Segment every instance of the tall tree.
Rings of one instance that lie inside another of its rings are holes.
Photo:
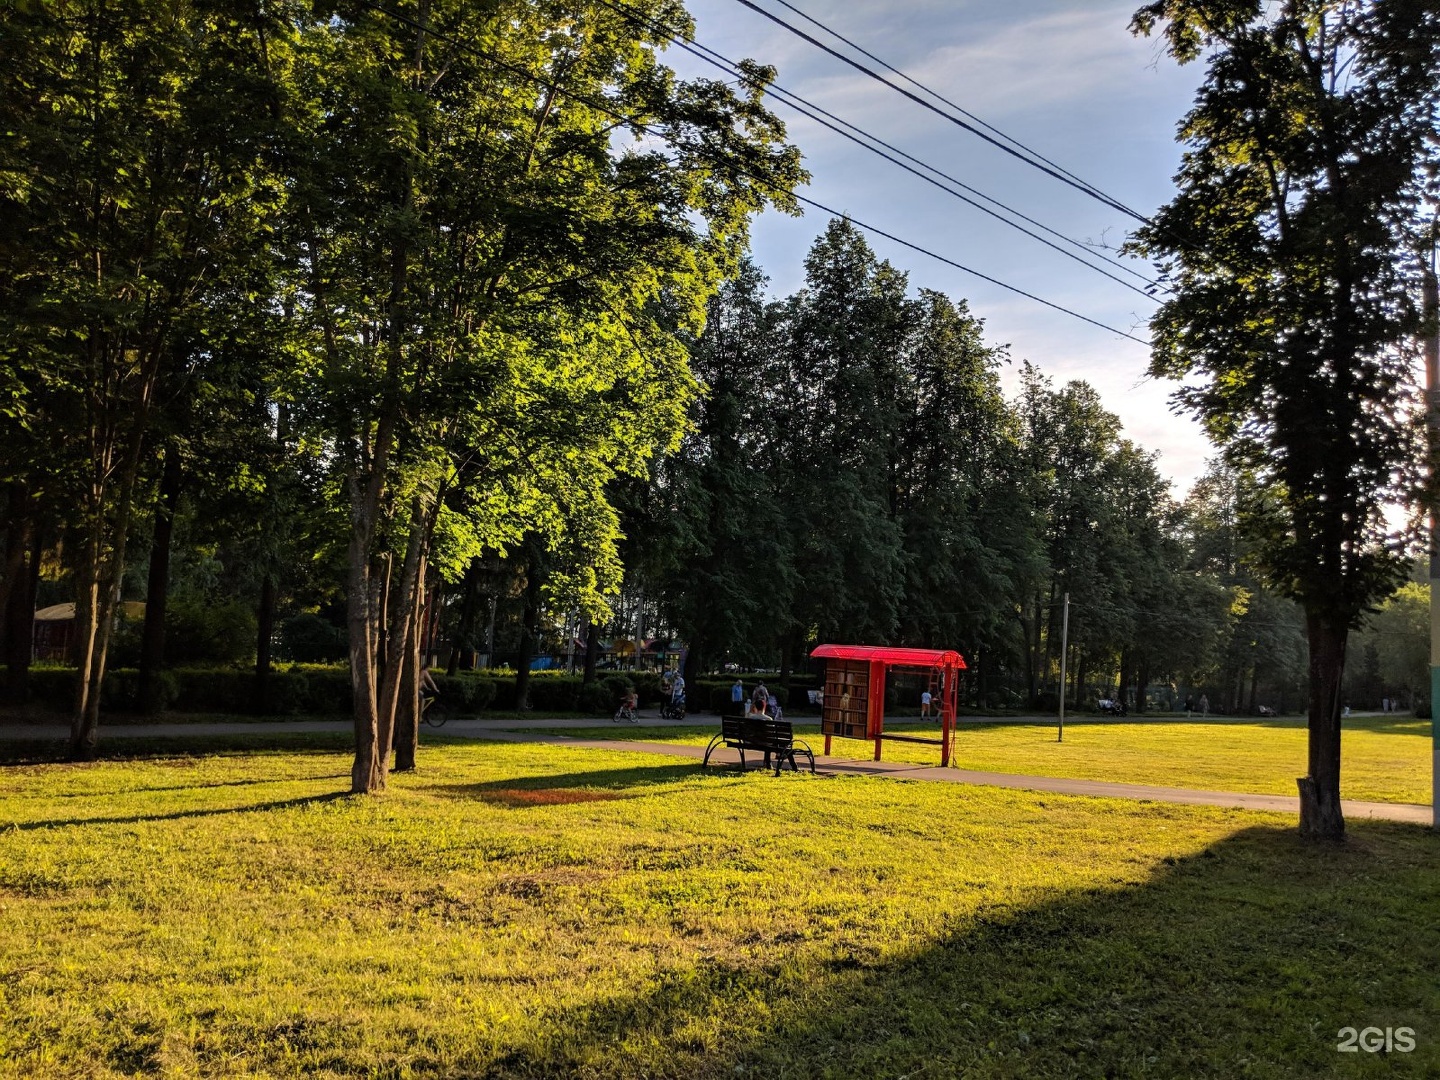
[[[1274,584],[1304,607],[1310,656],[1308,773],[1299,780],[1302,834],[1331,839],[1344,834],[1340,797],[1341,689],[1348,633],[1368,607],[1391,592],[1403,573],[1402,553],[1386,531],[1383,508],[1405,497],[1419,456],[1409,403],[1409,347],[1418,325],[1419,250],[1428,250],[1416,212],[1426,164],[1433,160],[1440,67],[1440,7],[1425,0],[1372,0],[1339,4],[1324,0],[1159,0],[1140,9],[1132,26],[1142,34],[1163,30],[1170,54],[1182,64],[1204,59],[1207,77],[1179,131],[1186,148],[1174,199],[1135,235],[1134,249],[1158,259],[1171,293],[1152,321],[1153,374],[1190,381],[1176,394],[1180,406],[1198,417],[1232,463],[1252,469],[1272,498],[1250,521],[1258,536],[1257,560]]]
[[[805,260],[807,287],[787,304],[784,329],[790,399],[781,416],[785,434],[783,498],[798,517],[795,556],[797,600],[792,612],[796,626],[817,629],[822,639],[887,640],[897,627],[905,581],[902,532],[895,513],[893,476],[901,431],[902,362],[910,314],[905,296],[906,276],[875,256],[856,226],[837,218],[815,242]]]
[[[738,264],[750,215],[771,203],[793,210],[789,190],[803,175],[777,121],[761,105],[769,71],[749,66],[739,90],[712,81],[680,82],[656,62],[659,34],[600,5],[426,0],[402,18],[359,4],[306,26],[295,116],[313,150],[297,186],[292,228],[300,251],[299,316],[311,327],[318,362],[307,375],[313,429],[329,442],[350,516],[348,612],[357,751],[351,778],[356,792],[384,789],[416,603],[443,517],[468,556],[530,538],[552,548],[563,541],[566,522],[603,520],[606,484],[619,472],[643,473],[653,455],[676,444],[694,387],[676,329],[698,330],[709,294]],[[645,4],[672,32],[689,33],[683,8]],[[612,518],[600,544],[619,539]],[[626,148],[617,133],[628,128],[636,143]]]
[[[773,662],[790,600],[790,544],[776,483],[780,420],[777,406],[783,398],[783,367],[776,354],[773,313],[764,300],[765,277],[748,261],[734,281],[725,284],[710,304],[705,330],[691,348],[691,367],[705,390],[692,409],[693,427],[678,451],[662,465],[643,527],[666,540],[652,548],[656,574],[668,613],[689,646],[695,670],[730,658],[749,663]]]
[[[188,362],[187,342],[204,337],[211,320],[204,304],[214,281],[231,279],[268,254],[265,231],[279,193],[269,161],[268,104],[273,94],[265,32],[279,21],[274,10],[134,2],[115,4],[70,0],[14,7],[0,23],[0,100],[7,137],[0,152],[0,208],[5,237],[0,250],[8,302],[0,319],[0,348],[16,362],[32,413],[69,437],[54,442],[46,470],[49,490],[73,509],[67,546],[75,570],[79,675],[72,722],[71,754],[79,758],[93,754],[110,633],[131,543],[156,392],[166,371]]]

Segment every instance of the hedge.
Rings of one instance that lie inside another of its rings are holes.
[[[161,706],[184,712],[251,712],[254,703],[255,675],[251,670],[228,668],[180,668],[159,673],[156,686]],[[348,668],[328,665],[298,665],[272,668],[268,678],[268,715],[290,715],[302,713],[348,715],[352,710],[353,694]],[[477,712],[488,706],[496,695],[495,681],[468,673],[450,677],[435,673],[438,688],[459,710]],[[76,674],[74,668],[33,668],[30,674],[30,700],[64,710],[72,705]],[[138,672],[133,669],[114,669],[108,672],[102,688],[102,708],[119,712],[133,711],[137,705]]]
[[[708,711],[719,714],[728,713],[733,709],[732,692],[733,680],[725,683],[699,682],[696,694],[691,696],[691,702],[704,702]],[[773,693],[782,709],[787,709],[791,691],[785,687],[766,683],[767,691]],[[752,681],[744,685],[745,694],[744,700],[750,700],[759,681]],[[803,692],[797,692],[797,699],[806,700]]]

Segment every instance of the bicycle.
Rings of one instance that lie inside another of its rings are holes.
[[[629,698],[621,702],[617,710],[612,718],[612,722],[617,722],[626,721],[634,723],[638,723],[638,718],[636,709]]]
[[[421,711],[423,723],[433,728],[442,727],[453,715],[449,706],[436,695],[430,695],[422,698]]]

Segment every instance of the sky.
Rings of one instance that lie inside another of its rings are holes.
[[[1204,73],[1200,65],[1177,67],[1155,40],[1132,37],[1127,25],[1140,0],[790,0],[795,6],[1125,204],[1147,214],[1170,199],[1180,153],[1174,134]],[[1074,239],[1118,246],[1136,221],[1020,163],[732,0],[689,0],[698,42],[733,59],[748,57],[778,68],[777,83]],[[1029,292],[1143,339],[1153,302],[1089,270],[773,101],[813,178],[800,194]],[[1182,497],[1212,452],[1197,424],[1169,409],[1174,384],[1147,378],[1148,350],[1142,345],[1072,318],[878,236],[869,237],[878,254],[909,274],[911,289],[932,288],[968,302],[991,344],[1008,345],[1011,360],[1002,377],[1013,392],[1022,360],[1030,360],[1058,384],[1080,378],[1094,386],[1124,424],[1125,436],[1158,455],[1158,467]],[[802,219],[767,211],[754,224],[752,252],[779,297],[803,285],[803,256],[826,222],[826,214],[809,207]],[[684,76],[721,77],[715,69],[672,47],[664,61]],[[753,0],[795,25],[806,24],[775,0]]]

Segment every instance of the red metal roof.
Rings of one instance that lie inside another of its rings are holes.
[[[901,666],[952,668],[963,671],[967,666],[961,654],[953,650],[939,650],[918,648],[822,644],[812,650],[810,657],[875,661]]]

